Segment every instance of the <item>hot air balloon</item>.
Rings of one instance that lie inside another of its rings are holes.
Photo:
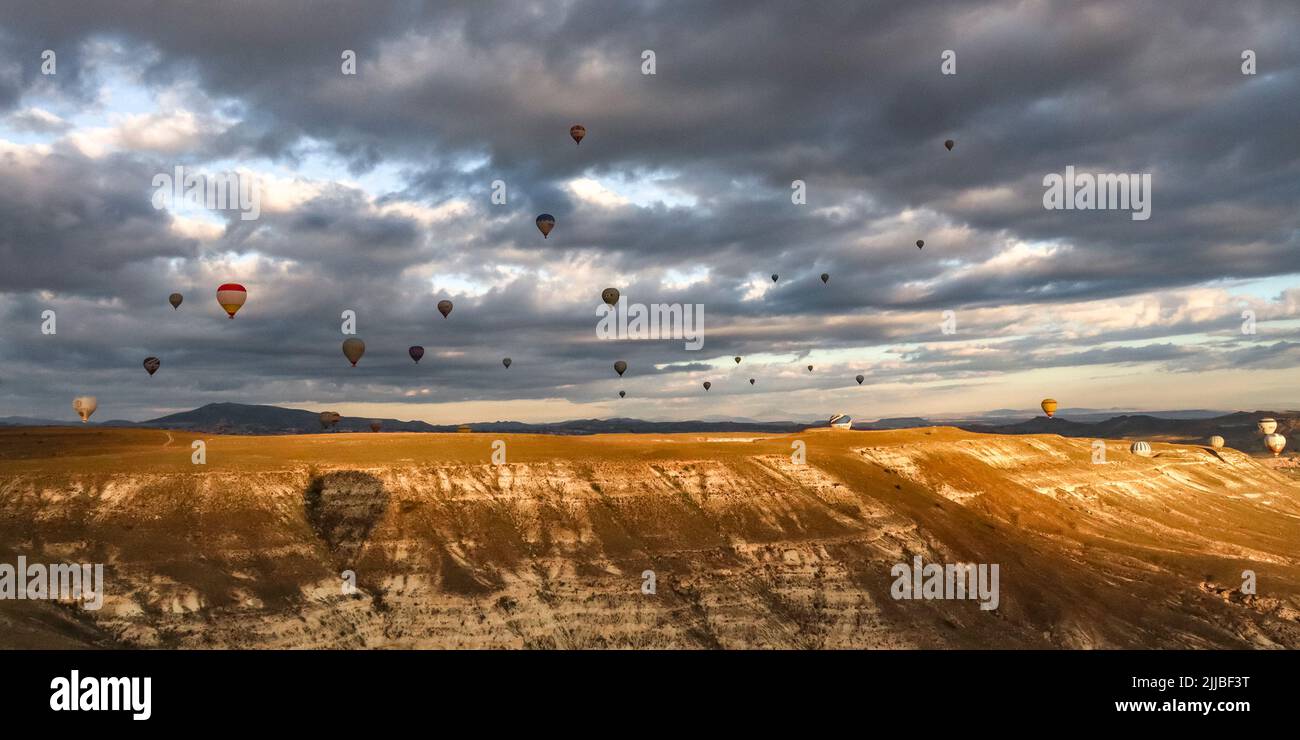
[[[414,362],[418,363],[425,353],[425,349],[421,346],[412,346],[408,348],[408,353]]]
[[[342,352],[349,361],[354,368],[365,352],[365,344],[361,339],[354,337],[350,337],[342,342]]]
[[[1225,439],[1221,436],[1215,435],[1210,438],[1209,442],[1211,446],[1215,449],[1222,449],[1225,445]]]
[[[951,139],[947,139],[949,140],[945,140],[944,145],[947,150],[951,151],[956,143]]]
[[[618,394],[620,398],[624,398],[626,394],[625,390],[620,390]]]
[[[750,377],[749,382],[752,385],[756,384],[755,383],[755,379]]]
[[[143,361],[143,365],[147,372],[151,376],[160,368],[160,361],[157,357],[149,356]]]
[[[627,368],[627,363],[621,360],[614,363],[614,368],[620,377],[623,375]]]
[[[178,309],[179,305],[183,302],[183,295],[179,293],[172,293],[169,297],[169,302],[174,309]]]
[[[1260,433],[1266,436],[1272,434],[1277,431],[1278,424],[1276,420],[1272,418],[1266,418],[1260,420],[1257,425]]]
[[[1050,398],[1046,398],[1041,401],[1040,406],[1048,418],[1053,418],[1058,406],[1057,401]]]
[[[537,228],[543,233],[544,238],[547,238],[549,234],[555,226],[555,220],[553,216],[546,213],[544,213],[537,216],[536,221]]]
[[[812,365],[808,365],[807,368],[808,371],[811,372],[814,370],[814,366]]]
[[[860,386],[864,381],[865,378],[864,375],[858,374],[855,379]]]
[[[226,283],[217,288],[217,299],[219,304],[228,313],[230,320],[234,318],[236,313],[246,301],[247,292],[243,285],[232,283]]]
[[[924,240],[917,240],[916,242],[916,246],[920,249],[924,247]]]
[[[741,363],[742,359],[740,356],[735,356],[734,359],[735,363],[737,364]]]
[[[1145,457],[1149,457],[1152,453],[1152,449],[1149,443],[1145,441],[1136,441],[1131,444],[1130,450],[1133,454]]]
[[[620,292],[614,288],[607,288],[602,291],[601,295],[603,302],[611,306],[615,306],[617,304],[620,297]]]
[[[570,127],[570,135],[575,142],[575,145],[580,145],[581,140],[586,136],[586,130],[584,126],[580,124],[576,124]]]
[[[820,277],[823,284],[829,283],[828,282],[830,277],[828,273],[822,273]]]
[[[772,273],[771,278],[774,283],[778,281],[779,277],[779,275],[777,274],[773,274]]]
[[[382,427],[382,422],[376,420],[370,422],[369,426],[372,432],[378,433]]]
[[[341,416],[338,412],[326,411],[319,414],[319,419],[322,429],[327,429],[332,426],[337,424],[341,420]]]
[[[1265,436],[1265,445],[1276,457],[1284,450],[1286,443],[1286,438],[1280,434],[1273,433]]]
[[[711,382],[707,381],[706,380],[703,384],[704,389],[707,391],[711,388]]]
[[[843,413],[837,413],[830,416],[829,424],[832,429],[841,429],[846,430],[851,429],[852,421],[851,417]]]
[[[437,309],[445,319],[453,311],[453,303],[449,300],[444,299],[439,301],[437,305]]]
[[[74,399],[72,406],[74,410],[80,417],[84,424],[87,422],[89,417],[94,413],[97,408],[97,398],[90,396],[82,396]]]
[[[512,362],[511,358],[507,357],[502,360],[504,367],[509,368],[512,363]]]

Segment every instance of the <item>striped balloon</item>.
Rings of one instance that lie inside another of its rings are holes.
[[[230,319],[234,318],[236,313],[245,302],[247,297],[247,292],[244,286],[234,283],[221,284],[217,290],[217,301],[228,314]]]

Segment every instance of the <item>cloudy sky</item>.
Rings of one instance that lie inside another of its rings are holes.
[[[6,2],[0,30],[0,414],[72,419],[73,396],[97,395],[100,419],[143,419],[216,401],[263,403],[440,422],[633,416],[650,419],[929,415],[1031,407],[1050,394],[1068,408],[1300,408],[1300,11],[1292,0],[1192,4],[1029,0],[968,2],[464,2],[103,3]],[[688,352],[680,340],[598,339],[596,314],[602,288],[617,287],[631,303],[704,304],[704,349]],[[1070,166],[1081,172],[1151,174],[1151,218],[1135,221],[1128,210],[1045,210],[1043,177]],[[155,209],[155,176],[180,166],[206,177],[231,172],[257,185],[259,218],[174,202]],[[354,369],[340,353],[342,312],[352,309],[368,353]],[[248,302],[232,322],[215,302],[216,286],[233,280],[249,288]],[[555,214],[556,229],[544,240],[533,222],[539,212]],[[1243,50],[1255,52],[1257,74],[1243,74]],[[356,75],[343,74],[344,50],[356,52]],[[806,183],[806,204],[792,203],[793,181]],[[942,73],[944,50],[955,51],[956,74]],[[140,365],[150,354],[163,362],[153,378]],[[589,130],[579,147],[568,136],[574,122]],[[42,333],[44,311],[54,310],[56,334]],[[406,354],[416,343],[429,352],[418,366]],[[456,304],[448,320],[434,308],[445,297]],[[54,51],[54,74],[42,74],[44,51]],[[645,50],[654,51],[655,75],[643,74]],[[1255,334],[1243,333],[1243,311],[1255,315]],[[186,296],[178,312],[166,303],[173,290]],[[949,310],[957,331],[940,330]],[[507,202],[492,202],[498,179]]]

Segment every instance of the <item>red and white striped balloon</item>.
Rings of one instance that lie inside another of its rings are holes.
[[[217,290],[217,301],[228,314],[232,320],[236,313],[245,302],[247,297],[247,292],[244,286],[234,283],[227,283],[220,286]]]

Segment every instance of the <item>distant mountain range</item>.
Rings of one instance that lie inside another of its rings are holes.
[[[1204,443],[1214,433],[1224,437],[1228,446],[1254,453],[1263,452],[1255,422],[1270,415],[1279,421],[1279,432],[1291,439],[1300,425],[1300,412],[1284,411],[1224,412],[1204,410],[1186,410],[1123,414],[1089,409],[1061,410],[1054,419],[1001,409],[971,418],[933,420],[921,417],[889,418],[853,424],[857,430],[880,430],[945,425],[976,432],[1004,434],[1057,434],[1068,437],[1127,438],[1160,441]],[[585,419],[539,424],[510,421],[479,422],[462,425],[436,425],[423,422],[380,418],[383,432],[455,432],[463,428],[476,432],[526,433],[572,435],[612,433],[679,433],[702,432],[737,433],[792,433],[811,427],[828,426],[828,422],[731,420],[714,417],[698,420],[676,421],[649,421],[627,418]],[[318,412],[265,405],[214,403],[195,409],[144,421],[110,420],[91,425],[106,427],[133,427],[172,429],[211,433],[257,435],[323,433]],[[80,426],[80,422],[21,417],[0,417],[0,426]],[[344,417],[327,432],[369,432],[372,417]]]
[[[1118,438],[1205,444],[1212,435],[1224,436],[1226,446],[1253,454],[1265,454],[1257,424],[1260,419],[1272,417],[1278,421],[1277,432],[1300,445],[1296,433],[1300,426],[1300,411],[1261,411],[1235,412],[1212,417],[1172,418],[1143,414],[1121,415],[1090,423],[1060,417],[1051,419],[1041,417],[1010,424],[964,424],[958,426],[969,431],[1002,434],[1056,434],[1067,437]]]
[[[536,424],[513,421],[478,422],[464,425],[436,425],[425,422],[343,416],[328,432],[369,432],[371,421],[380,421],[384,432],[455,432],[465,427],[475,432],[562,434],[576,435],[610,433],[674,433],[703,431],[726,432],[795,432],[809,427],[810,423],[789,421],[770,422],[721,420],[677,421],[648,421],[624,418],[574,420]],[[246,434],[251,435],[325,433],[320,423],[320,412],[271,406],[230,403],[214,403],[192,410],[143,421],[115,420],[92,422],[88,426],[156,428],[227,434]],[[0,417],[0,426],[82,426],[80,422],[21,417]]]

